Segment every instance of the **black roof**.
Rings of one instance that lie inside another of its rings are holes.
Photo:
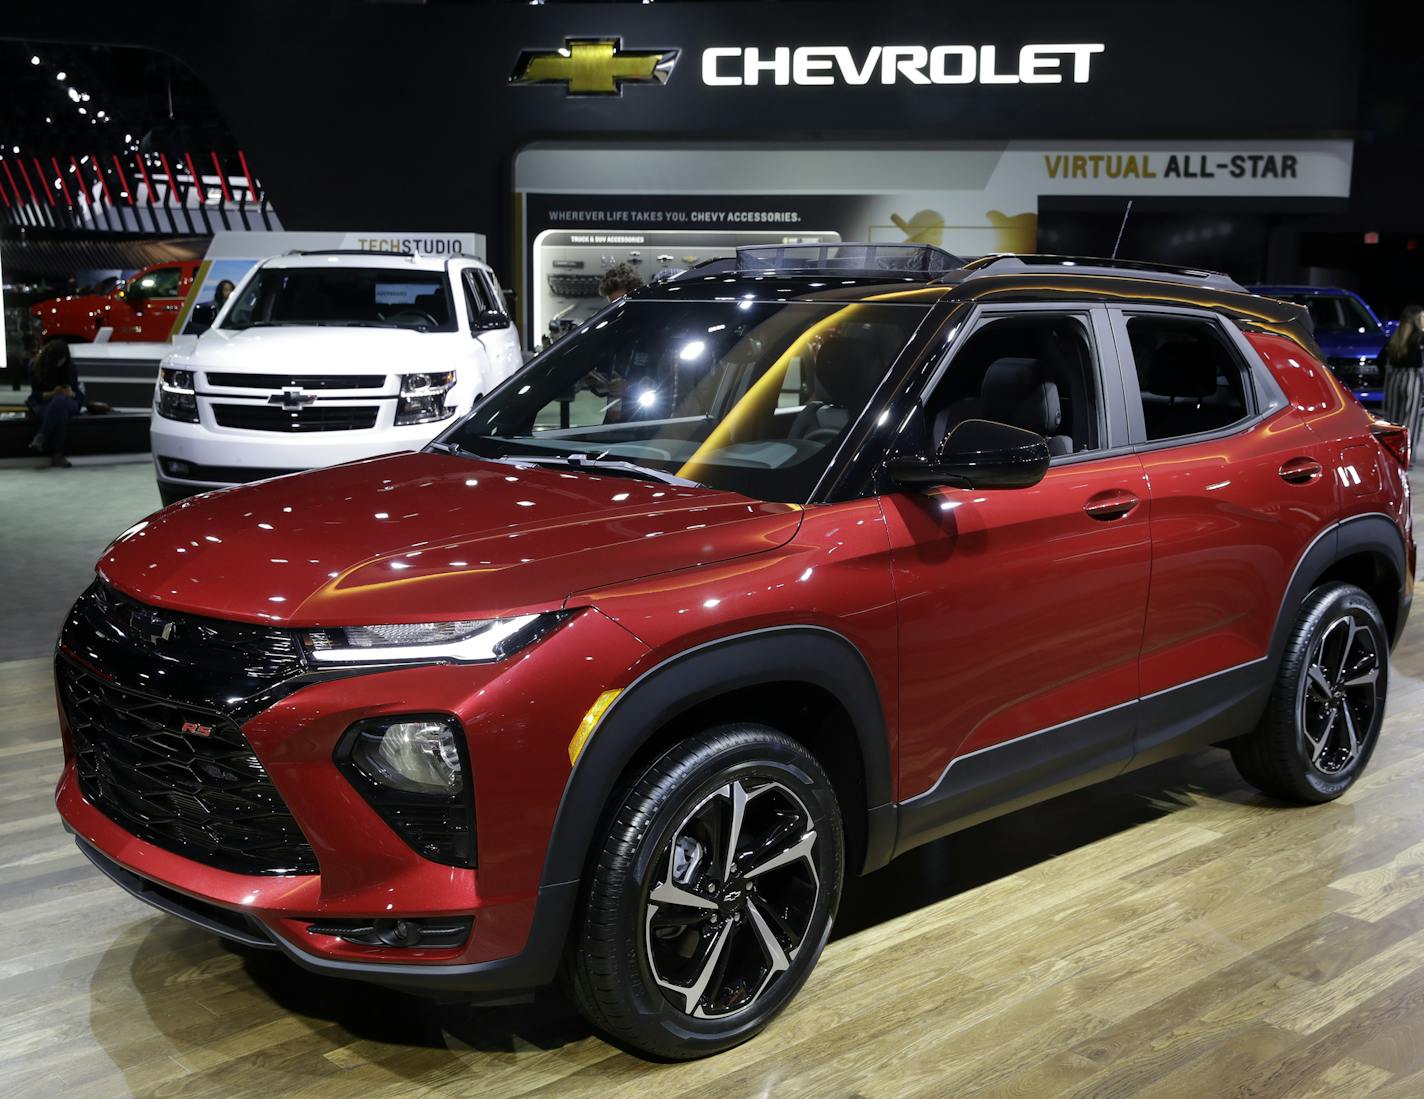
[[[927,305],[958,302],[1105,302],[1187,306],[1212,309],[1240,323],[1287,336],[1318,356],[1310,320],[1305,307],[1253,294],[1222,273],[1133,261],[1030,255],[987,256],[947,272],[855,273],[835,270],[752,273],[731,260],[709,260],[670,279],[636,290],[630,297],[639,300],[745,300],[902,303]]]

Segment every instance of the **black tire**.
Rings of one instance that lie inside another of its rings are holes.
[[[1332,582],[1309,593],[1288,641],[1262,722],[1254,732],[1231,743],[1230,750],[1239,773],[1250,784],[1273,798],[1319,804],[1340,797],[1363,772],[1378,740],[1385,709],[1389,671],[1389,638],[1380,612],[1368,594],[1354,585]]]
[[[613,1041],[659,1058],[685,1060],[716,1053],[754,1037],[792,999],[814,967],[830,931],[841,890],[845,849],[840,811],[830,780],[817,760],[795,740],[767,726],[738,723],[708,729],[670,747],[626,787],[611,816],[607,834],[592,856],[582,919],[570,939],[565,978],[581,1014]],[[740,838],[730,857],[724,854],[726,835],[735,830]],[[801,852],[789,860],[762,870],[789,851]],[[732,822],[738,797],[742,806],[735,829]]]

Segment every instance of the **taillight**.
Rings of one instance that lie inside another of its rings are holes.
[[[1401,464],[1405,469],[1409,468],[1411,442],[1407,428],[1376,418],[1371,424],[1371,433]]]

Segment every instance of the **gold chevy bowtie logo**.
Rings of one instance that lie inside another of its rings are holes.
[[[620,95],[624,83],[666,84],[677,61],[679,49],[623,51],[620,38],[569,38],[564,47],[554,51],[527,50],[522,53],[510,78],[510,84],[564,84],[569,95]]]

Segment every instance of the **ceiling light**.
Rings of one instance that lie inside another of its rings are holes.
[[[56,79],[61,82],[65,81],[67,77],[67,73],[64,71],[59,71],[56,75]]]
[[[32,65],[37,66],[40,64],[40,58],[36,55],[32,55],[30,62]]]

